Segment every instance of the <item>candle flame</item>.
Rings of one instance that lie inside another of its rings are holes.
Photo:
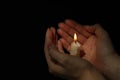
[[[74,33],[74,41],[77,41],[77,35],[78,34]]]

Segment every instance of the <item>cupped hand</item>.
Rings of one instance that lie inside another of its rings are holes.
[[[54,28],[49,28],[46,33],[45,46],[44,48],[45,54],[46,59],[48,64],[49,70],[52,73],[56,75],[67,79],[74,80],[104,80],[104,79],[100,73],[96,71],[96,70],[88,61],[83,59],[80,57],[72,56],[68,54],[65,54],[63,50],[62,51],[61,43],[58,41],[56,36],[57,36]]]
[[[77,33],[78,37],[78,41],[82,44],[81,49],[82,53],[83,51],[85,55],[82,58],[87,60],[92,63],[95,67],[101,71],[105,68],[106,68],[107,62],[108,61],[109,61],[114,54],[115,53],[116,53],[113,47],[108,34],[99,24],[97,24],[90,26],[86,25],[82,25],[72,20],[67,20],[64,22],[62,22],[58,24],[59,28],[58,30],[58,34],[62,37],[60,40],[61,44],[65,49],[69,51],[70,48],[69,48],[72,41],[73,41],[73,37],[74,33]]]

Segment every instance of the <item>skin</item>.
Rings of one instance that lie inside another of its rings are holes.
[[[48,64],[49,71],[55,75],[56,75],[63,78],[70,80],[105,80],[103,76],[95,69],[91,63],[86,60],[85,60],[78,56],[72,56],[68,54],[64,53],[64,51],[62,47],[61,42],[62,41],[58,40],[57,39],[56,35],[57,36],[54,28],[49,28],[46,33],[45,46],[44,48],[46,60]]]
[[[110,80],[120,80],[120,58],[117,54],[110,40],[108,33],[98,24],[93,25],[91,26],[78,24],[78,23],[72,20],[65,20],[65,22],[62,22],[58,24],[59,28],[58,30],[58,34],[63,38],[60,39],[61,43],[61,47],[62,46],[67,50],[69,51],[70,47],[69,49],[71,42],[74,40],[72,40],[74,32],[75,34],[76,32],[78,36],[78,40],[82,45],[80,50],[83,52],[84,52],[84,56],[82,58],[88,61],[93,64],[96,69],[103,73],[106,77],[107,78]],[[63,50],[58,49],[61,51]]]

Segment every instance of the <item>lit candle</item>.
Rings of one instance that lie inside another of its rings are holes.
[[[78,49],[79,49],[81,45],[77,40],[77,34],[75,32],[74,37],[73,41],[74,40],[71,44],[70,49],[70,55],[78,55]],[[79,50],[79,52],[80,52],[80,51]]]

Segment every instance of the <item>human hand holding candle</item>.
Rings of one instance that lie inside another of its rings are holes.
[[[115,62],[119,62],[115,59],[115,53],[116,53],[113,47],[108,34],[99,24],[97,24],[90,26],[86,25],[82,25],[72,20],[67,20],[63,23],[59,23],[59,28],[60,28],[58,33],[62,36],[62,38],[66,40],[66,44],[67,43],[71,44],[72,40],[72,37],[75,32],[79,35],[78,40],[81,44],[82,42],[82,49],[85,55],[82,58],[90,62],[100,71],[106,75],[104,76],[106,76],[112,79],[113,80],[118,80],[120,79],[118,73],[119,72],[115,73],[115,72],[119,70],[117,69],[119,68],[115,68],[115,64],[116,66],[117,67],[118,65],[119,64]],[[111,60],[111,56],[113,58],[114,56],[114,60]],[[110,73],[109,71],[108,73],[108,68],[111,72],[112,71],[110,75]],[[111,63],[114,63],[114,65],[111,65]],[[112,67],[105,66],[108,65]],[[71,36],[71,40],[70,38]],[[65,45],[64,43],[63,45]],[[70,39],[67,39],[68,38]],[[117,61],[114,61],[115,60]]]
[[[78,34],[74,33],[74,39],[72,40],[75,40],[71,43],[70,50],[70,55],[74,55],[75,56],[79,54],[77,53],[81,51],[79,51],[81,45],[77,40],[77,35]]]
[[[45,44],[44,48],[46,60],[48,64],[49,70],[52,73],[66,79],[71,80],[105,80],[103,76],[87,61],[81,58],[72,56],[69,55],[64,53],[62,55],[61,53],[58,49],[56,45],[57,45],[55,41],[53,40],[55,40],[55,36],[56,36],[54,31],[56,30],[54,29],[52,30],[51,28],[47,30],[46,35]]]

